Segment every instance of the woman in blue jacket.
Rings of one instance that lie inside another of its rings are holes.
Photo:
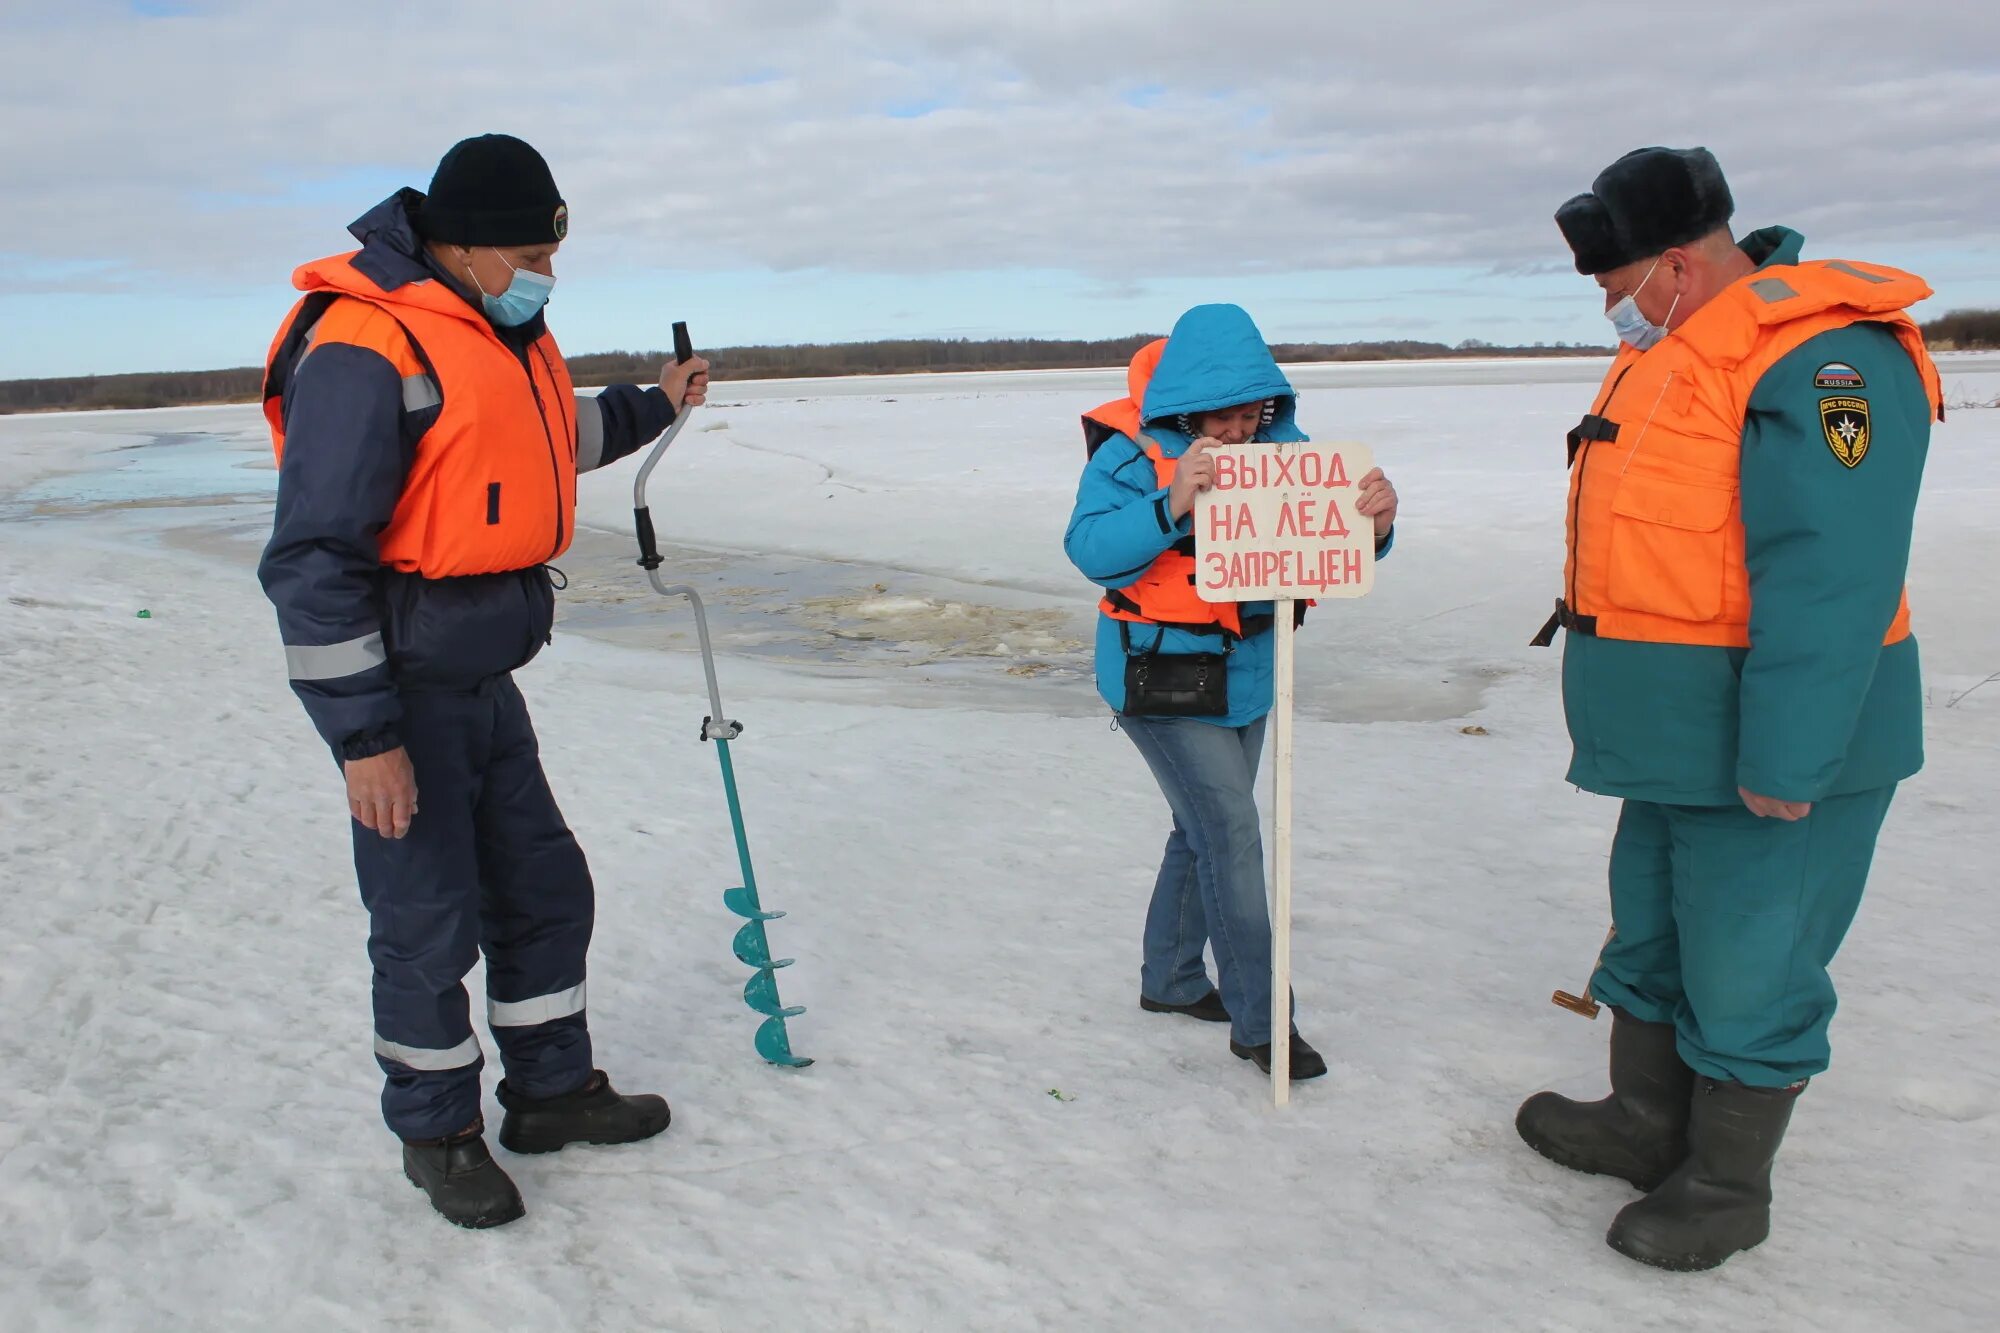
[[[1205,305],[1186,312],[1166,341],[1143,349],[1132,364],[1130,397],[1085,416],[1090,454],[1065,539],[1066,553],[1082,573],[1106,590],[1096,632],[1098,688],[1155,775],[1174,817],[1144,929],[1140,1007],[1231,1024],[1231,1051],[1268,1072],[1271,1061],[1271,938],[1255,780],[1273,694],[1272,603],[1203,603],[1192,588],[1194,500],[1214,480],[1211,450],[1219,445],[1307,439],[1295,423],[1295,395],[1248,314],[1235,305]],[[1356,511],[1375,523],[1378,556],[1389,550],[1398,497],[1378,469],[1360,480]],[[1294,1080],[1325,1074],[1325,1062],[1295,1031],[1289,1035]],[[1208,982],[1203,945],[1212,945],[1220,981]]]

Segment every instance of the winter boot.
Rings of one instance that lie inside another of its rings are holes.
[[[1297,1082],[1320,1077],[1328,1073],[1328,1066],[1318,1052],[1295,1032],[1290,1037],[1290,1081]],[[1232,1039],[1229,1050],[1239,1058],[1250,1060],[1267,1075],[1271,1072],[1272,1046],[1268,1043],[1256,1046],[1241,1045]]]
[[[1181,1014],[1209,1022],[1228,1022],[1231,1018],[1220,998],[1219,991],[1212,989],[1204,996],[1187,1004],[1177,1004],[1153,1000],[1142,994],[1140,998],[1140,1008],[1148,1012]]]
[[[502,1168],[492,1159],[483,1139],[483,1119],[457,1134],[438,1139],[403,1141],[404,1173],[413,1185],[424,1190],[436,1212],[458,1226],[474,1229],[496,1227],[522,1217],[526,1210],[520,1193]]]
[[[1688,1132],[1689,1156],[1671,1176],[1648,1196],[1629,1205],[1617,1215],[1607,1235],[1608,1245],[1638,1262],[1679,1272],[1713,1269],[1734,1253],[1759,1245],[1769,1235],[1772,1166],[1803,1083],[1790,1088],[1768,1089],[1704,1078],[1697,1080]]]
[[[496,1095],[506,1111],[498,1138],[502,1146],[515,1153],[528,1154],[554,1152],[572,1143],[621,1144],[649,1138],[666,1130],[672,1117],[666,1100],[658,1095],[623,1096],[614,1091],[603,1071],[597,1069],[581,1088],[560,1096],[537,1100],[519,1096],[503,1078]]]
[[[1613,1007],[1609,1065],[1611,1096],[1594,1102],[1580,1102],[1545,1090],[1528,1099],[1518,1110],[1516,1124],[1520,1136],[1540,1154],[1572,1170],[1623,1178],[1642,1190],[1654,1190],[1678,1167],[1687,1154],[1686,1134],[1695,1075],[1678,1057],[1674,1025],[1643,1022]]]

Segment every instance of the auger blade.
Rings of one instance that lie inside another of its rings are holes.
[[[756,968],[765,968],[771,966],[770,951],[762,922],[758,920],[750,920],[737,932],[732,945],[736,957],[746,965]]]
[[[725,906],[735,915],[755,921],[768,921],[782,918],[787,914],[782,911],[766,911],[761,909],[754,896],[746,887],[734,887],[724,893]]]
[[[774,1018],[787,1018],[804,1013],[804,1008],[798,1006],[786,1007],[780,1000],[775,976],[767,971],[759,971],[750,978],[744,989],[744,1000],[753,1010]]]
[[[783,1017],[768,1018],[759,1028],[755,1040],[757,1051],[770,1063],[795,1068],[803,1068],[813,1063],[812,1058],[795,1055],[791,1049]]]

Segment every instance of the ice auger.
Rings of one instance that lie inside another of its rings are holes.
[[[638,563],[660,595],[686,598],[693,607],[711,709],[701,724],[700,740],[715,742],[743,883],[724,892],[724,905],[744,922],[734,938],[733,948],[738,959],[755,970],[742,992],[747,1005],[765,1017],[755,1036],[755,1048],[768,1062],[801,1069],[813,1060],[793,1054],[785,1021],[804,1012],[803,1007],[782,1005],[776,976],[777,970],[794,964],[794,958],[773,959],[764,924],[786,914],[762,909],[729,747],[745,730],[740,723],[727,718],[721,702],[714,656],[703,600],[692,586],[666,584],[658,571],[662,563],[646,499],[646,489],[651,473],[690,416],[691,409],[683,406],[639,469],[634,486],[634,520],[640,551]],[[683,364],[694,354],[685,322],[673,324],[675,357]]]

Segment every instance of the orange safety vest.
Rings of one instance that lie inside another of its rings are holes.
[[[1865,321],[1888,326],[1919,369],[1934,412],[1942,419],[1941,383],[1919,330],[1904,308],[1932,294],[1922,279],[1894,269],[1839,261],[1768,266],[1734,283],[1648,351],[1622,346],[1590,414],[1572,431],[1565,597],[1540,642],[1546,642],[1555,625],[1614,639],[1748,648],[1750,595],[1740,497],[1740,448],[1749,399],[1760,379],[1778,361],[1814,336]],[[1906,594],[1884,640],[1897,643],[1911,632]]]
[[[1140,578],[1125,588],[1107,590],[1098,607],[1105,615],[1118,620],[1242,638],[1244,629],[1237,602],[1208,602],[1199,597],[1193,537],[1182,538],[1159,556]],[[1165,457],[1158,443],[1143,433],[1142,407],[1146,390],[1167,343],[1163,338],[1141,347],[1128,366],[1128,397],[1104,404],[1083,416],[1086,443],[1090,453],[1115,434],[1134,439],[1154,465],[1157,487],[1171,487],[1179,460]]]
[[[263,407],[280,463],[285,445],[283,393],[301,362],[317,348],[340,342],[378,352],[403,376],[405,411],[441,405],[437,419],[420,440],[399,501],[378,545],[383,565],[432,578],[504,572],[533,566],[560,556],[573,538],[578,438],[572,380],[554,338],[546,332],[529,345],[525,366],[480,313],[439,281],[420,281],[386,292],[351,264],[358,251],[302,265],[293,275],[294,286],[305,293],[281,326],[267,355]]]

